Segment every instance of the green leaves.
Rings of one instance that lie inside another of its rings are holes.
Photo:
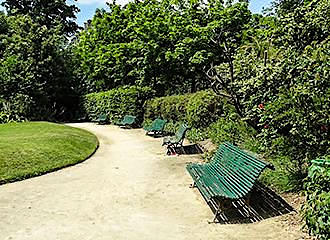
[[[12,0],[4,0],[1,5],[5,7],[7,11],[9,16],[14,16],[27,15],[36,23],[49,29],[55,28],[59,28],[61,35],[72,36],[78,29],[78,25],[73,20],[77,17],[74,15],[80,11],[76,6],[72,5],[67,5],[66,0],[26,0],[22,1]]]
[[[215,3],[205,3],[201,1],[162,1],[148,0],[141,2],[131,2],[123,7],[114,3],[110,3],[111,12],[103,12],[95,16],[90,27],[82,32],[75,47],[75,51],[78,61],[77,73],[87,77],[88,92],[107,90],[123,85],[151,86],[159,96],[178,93],[192,92],[209,87],[209,82],[205,74],[205,67],[212,62],[222,62],[224,58],[222,48],[212,42],[221,32],[225,32],[221,39],[229,39],[233,47],[239,46],[242,32],[251,15],[246,3],[238,3],[225,7],[219,0]]]
[[[330,189],[329,185],[330,177],[330,160],[328,156],[327,158],[323,159],[314,160],[311,165],[309,169],[308,177],[305,185],[306,189],[306,195],[307,197],[305,205],[303,207],[303,216],[306,222],[306,226],[309,228],[309,232],[314,235],[318,236],[319,239],[329,239],[330,225],[330,221],[329,217],[330,213]]]
[[[192,94],[181,95],[156,98],[150,100],[146,102],[145,107],[145,119],[154,119],[160,117],[169,121],[178,122],[176,121],[185,122],[191,127],[197,129],[203,129],[207,127],[212,123],[217,120],[222,112],[223,103],[220,97],[217,96],[213,91],[209,90],[205,90]]]
[[[9,116],[13,116],[13,120],[24,119],[53,119],[55,118],[63,120],[72,117],[73,107],[77,102],[78,98],[76,92],[77,86],[72,77],[70,49],[67,46],[67,40],[60,23],[49,26],[44,25],[34,19],[30,12],[25,15],[14,13],[9,16],[4,15],[0,16],[1,22],[7,27],[5,33],[0,34],[0,97],[3,98],[7,105],[14,106],[18,104],[26,106],[24,101],[16,100],[15,97],[21,95],[32,101],[25,101],[31,104],[27,109],[34,109],[34,111],[27,110],[14,112],[6,112]]]
[[[84,113],[89,120],[96,121],[101,114],[107,114],[108,120],[111,121],[116,121],[120,119],[125,115],[132,115],[137,116],[138,121],[142,122],[144,112],[143,107],[145,101],[153,96],[153,93],[150,88],[146,87],[126,87],[128,86],[110,90],[105,92],[93,93],[86,95],[83,100],[82,106]]]

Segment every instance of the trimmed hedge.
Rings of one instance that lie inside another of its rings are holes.
[[[85,96],[82,102],[82,108],[87,118],[92,121],[97,121],[100,114],[108,114],[108,121],[116,121],[122,118],[124,115],[129,114],[137,116],[137,121],[140,122],[142,121],[144,112],[143,107],[146,100],[153,96],[153,91],[148,87],[139,87],[135,86],[127,87],[128,86],[110,90],[105,92],[93,93],[89,94]]]
[[[320,239],[325,240],[330,238],[330,184],[329,186],[330,178],[330,159],[329,158],[325,159],[312,161],[313,163],[309,169],[309,172],[306,185],[306,189],[307,197],[305,205],[303,208],[303,215],[310,234],[317,236],[319,240]]]
[[[211,90],[205,90],[196,93],[190,94],[155,98],[147,101],[145,105],[145,110],[144,121],[152,120],[158,117],[168,120],[170,122],[185,122],[191,127],[197,129],[202,129],[208,127],[212,123],[216,121],[223,112],[223,103],[222,99],[218,96]]]

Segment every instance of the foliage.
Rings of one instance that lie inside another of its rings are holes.
[[[306,191],[307,197],[305,205],[303,208],[303,216],[305,220],[310,233],[318,237],[318,239],[329,239],[330,227],[330,189],[329,185],[330,179],[330,158],[329,158],[312,161],[313,164],[310,166],[307,180],[306,185]]]
[[[237,113],[236,113],[234,108],[228,105],[225,106],[224,112],[218,120],[209,126],[207,133],[212,142],[218,145],[228,141],[240,146],[243,148],[256,151],[258,146],[258,142],[256,140],[256,131],[250,126],[246,122],[242,121]]]
[[[3,111],[0,111],[0,124],[3,123],[7,123],[11,122],[10,115],[7,113]]]
[[[39,119],[57,119],[64,120],[69,118],[78,100],[77,94],[75,90],[78,86],[72,77],[70,62],[70,54],[65,48],[66,39],[61,30],[62,26],[58,25],[57,27],[49,28],[36,22],[28,15],[16,15],[12,16],[0,15],[0,24],[7,26],[0,33],[0,98],[11,106],[19,104],[14,100],[18,95],[25,96],[33,104],[28,107],[34,111],[26,111],[18,118]],[[19,115],[18,112],[13,114]]]
[[[2,100],[2,102],[0,98],[0,113],[1,111],[0,118],[0,123],[6,123],[14,121],[22,121],[27,119],[27,116],[31,117],[36,115],[34,114],[37,114],[33,111],[33,107],[35,104],[32,99],[28,96],[26,95],[18,94],[15,96],[13,96],[8,99],[8,101]]]
[[[77,7],[73,5],[67,5],[66,0],[26,0],[22,1],[12,0],[3,0],[2,6],[6,7],[9,16],[24,15],[28,15],[33,21],[37,23],[41,26],[45,26],[49,29],[54,28],[58,28],[60,25],[60,29],[61,35],[65,34],[68,36],[74,34],[78,29],[78,25],[74,22],[75,16],[79,11]]]
[[[214,83],[214,88],[218,94],[227,98],[241,118],[257,131],[257,138],[260,145],[259,150],[276,162],[283,163],[286,169],[285,175],[288,179],[286,190],[302,189],[302,181],[307,173],[307,164],[309,160],[328,154],[329,148],[329,81],[329,31],[329,18],[324,17],[329,15],[330,4],[329,0],[319,1],[296,1],[293,8],[286,0],[285,9],[277,11],[277,15],[264,17],[254,16],[250,23],[252,28],[244,32],[244,44],[240,46],[228,61],[216,66],[209,74]],[[285,6],[279,3],[278,7]]]
[[[34,122],[32,123],[27,122],[23,123],[18,123],[0,124],[0,184],[21,180],[54,171],[64,167],[72,165],[83,161],[94,152],[98,145],[98,140],[94,135],[84,130],[74,128],[63,125],[41,122]]]
[[[157,96],[183,93],[208,88],[209,83],[204,71],[205,66],[213,62],[222,62],[224,58],[224,46],[220,47],[214,41],[221,31],[221,41],[226,38],[231,44],[231,49],[241,44],[242,32],[248,22],[251,15],[246,1],[241,1],[234,4],[225,4],[221,1],[189,1],[183,0],[177,1],[163,0],[165,1],[147,0],[130,2],[126,5],[122,6],[113,2],[109,4],[110,12],[102,10],[97,11],[89,27],[81,33],[75,45],[75,52],[77,60],[77,75],[85,79],[88,92],[102,91],[125,85],[149,86],[156,91]]]
[[[208,90],[204,90],[193,94],[189,94],[156,98],[150,100],[146,102],[145,107],[145,112],[144,119],[154,119],[160,117],[169,121],[176,122],[186,122],[190,127],[198,129],[202,129],[208,127],[212,122],[216,121],[222,112],[223,103],[220,97],[217,97],[213,91]]]
[[[124,115],[129,114],[137,116],[137,121],[140,122],[142,121],[144,112],[143,107],[146,100],[152,97],[153,93],[151,89],[147,87],[139,87],[133,86],[131,87],[123,87],[106,91],[107,92],[92,93],[85,96],[82,103],[82,107],[88,119],[95,121],[98,119],[99,115],[104,114],[108,114],[108,121],[116,121],[123,118]]]
[[[194,128],[189,129],[186,134],[187,138],[188,140],[189,138],[189,141],[193,142],[197,142],[202,141],[208,138],[209,137],[206,130],[204,129]]]

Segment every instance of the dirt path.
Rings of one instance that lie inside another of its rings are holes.
[[[86,123],[71,125],[86,129],[96,134],[100,141],[100,147],[96,154],[84,163],[53,173],[20,182],[0,186],[0,240],[51,240],[55,239],[64,240],[135,239],[165,239],[174,240],[185,239],[189,240],[206,239],[254,239],[300,239],[302,235],[297,227],[289,229],[283,222],[280,217],[268,219],[255,224],[236,224],[230,225],[210,224],[206,221],[212,219],[212,212],[196,189],[187,188],[192,181],[185,169],[185,163],[198,157],[187,156],[171,157],[164,156],[165,149],[161,147],[161,139],[155,139],[145,136],[143,130],[126,130],[113,126],[100,126]]]

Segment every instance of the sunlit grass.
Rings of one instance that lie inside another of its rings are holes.
[[[25,179],[43,174],[68,166],[84,161],[87,158],[94,152],[98,145],[98,141],[95,135],[84,130],[79,129],[59,124],[44,122],[27,122],[25,123],[20,123],[0,124],[0,184]]]

